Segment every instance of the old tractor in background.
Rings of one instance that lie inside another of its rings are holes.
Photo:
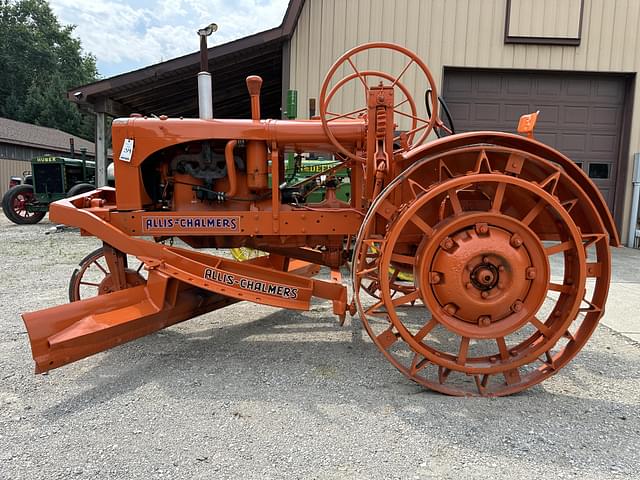
[[[103,188],[51,204],[50,217],[103,240],[103,249],[83,261],[71,284],[95,289],[81,296],[71,288],[71,303],[23,315],[38,373],[48,371],[193,317],[241,301],[307,311],[314,297],[331,301],[339,322],[356,313],[379,351],[408,378],[430,389],[453,395],[501,396],[520,391],[554,375],[578,353],[595,329],[604,310],[610,278],[610,246],[620,244],[615,226],[599,191],[571,159],[532,138],[534,116],[522,117],[518,130],[525,135],[486,131],[452,135],[440,117],[434,78],[423,61],[405,47],[377,41],[357,47],[340,57],[325,76],[319,96],[319,119],[304,120],[265,120],[260,118],[260,77],[246,78],[253,116],[246,120],[213,119],[205,113],[198,119],[134,116],[113,121],[116,188]],[[285,157],[314,151],[336,162],[321,174],[291,184],[286,178]],[[204,249],[246,247],[268,254],[238,262]],[[373,70],[366,62],[392,56],[395,73]],[[411,92],[430,89],[431,114],[414,101]],[[339,199],[337,175],[348,177],[350,197]],[[351,272],[352,294],[340,278],[345,268]],[[99,274],[100,280],[83,281],[91,268]],[[316,188],[323,188],[321,199],[311,196]],[[444,136],[429,142],[433,130]]]
[[[31,172],[25,172],[23,179],[12,177],[10,183],[10,187],[2,198],[2,206],[5,216],[15,224],[35,224],[42,220],[46,214],[51,203],[60,199],[85,193],[95,188],[95,161],[86,160],[83,154],[81,159],[58,156],[42,156],[31,159]]]

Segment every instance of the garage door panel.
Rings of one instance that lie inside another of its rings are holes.
[[[473,118],[474,121],[490,122],[494,125],[500,123],[500,105],[483,103],[481,104],[476,104],[475,106]]]
[[[602,98],[608,102],[612,100],[616,102],[622,102],[624,98],[625,92],[624,84],[616,80],[602,79],[596,81],[596,87],[595,98]]]
[[[445,69],[443,95],[450,107],[456,128],[459,132],[482,130],[497,130],[515,132],[518,120],[521,115],[540,110],[535,136],[539,140],[563,152],[578,164],[586,173],[591,175],[612,209],[615,195],[615,179],[620,146],[626,90],[625,77],[608,74],[592,74],[565,72],[517,71],[503,70]]]
[[[558,144],[554,147],[567,154],[576,158],[585,154],[587,150],[587,133],[563,133],[558,135]]]
[[[554,148],[557,148],[558,139],[558,135],[557,133],[545,132],[536,132],[536,139]]]
[[[452,117],[454,120],[456,128],[460,125],[465,124],[471,121],[470,114],[471,116],[471,107],[469,103],[451,102],[446,102]]]
[[[562,93],[562,83],[556,81],[552,79],[540,78],[536,84],[535,94],[539,97],[559,97]]]
[[[621,110],[617,108],[593,107],[593,113],[592,126],[597,127],[614,127],[620,125]]]
[[[528,113],[538,110],[541,111],[537,121],[537,126],[543,127],[552,125],[556,126],[559,120],[560,109],[558,105],[550,105],[538,104],[536,108],[532,108]]]
[[[619,141],[619,136],[614,134],[591,134],[590,137],[590,150],[594,153],[600,153],[606,156],[616,149],[616,146]]]
[[[591,80],[584,78],[578,78],[565,83],[566,87],[566,94],[568,98],[573,101],[578,101],[582,102],[588,100],[592,96],[591,87]]]
[[[522,115],[527,114],[532,112],[530,103],[524,104],[505,104],[503,110],[504,114],[503,117],[503,121],[508,122],[513,125],[517,125],[518,120]]]
[[[563,109],[562,121],[568,126],[574,127],[578,126],[587,129],[589,122],[589,107],[585,106],[565,106]]]
[[[509,95],[516,96],[529,97],[531,94],[531,79],[524,77],[513,77],[511,78],[507,77],[506,80],[502,80],[506,83],[506,91]]]
[[[491,76],[479,76],[475,85],[475,89],[478,94],[487,95],[501,95],[501,85],[499,81],[497,82],[495,78]]]
[[[457,93],[472,94],[472,76],[456,76],[448,78],[447,88],[452,94]]]

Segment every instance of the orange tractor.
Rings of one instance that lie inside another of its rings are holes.
[[[102,188],[52,204],[50,218],[103,240],[103,248],[86,258],[72,277],[69,304],[23,314],[38,373],[53,369],[182,321],[242,300],[289,309],[308,310],[314,297],[330,300],[340,322],[356,312],[375,345],[406,377],[424,386],[446,394],[492,396],[513,394],[556,374],[585,345],[603,313],[610,279],[610,246],[620,244],[612,218],[597,188],[569,158],[532,138],[534,117],[521,118],[520,135],[487,131],[444,136],[427,142],[434,129],[442,135],[447,129],[439,114],[436,84],[424,61],[402,46],[378,42],[355,47],[337,60],[324,79],[319,96],[319,118],[308,120],[264,120],[260,118],[260,77],[247,77],[253,118],[242,120],[130,117],[113,121],[116,188]],[[284,174],[285,154],[326,151],[338,162],[328,170],[291,186]],[[201,250],[244,247],[267,253],[241,262]],[[395,75],[362,67],[374,54],[394,56],[398,71]],[[432,112],[425,115],[412,97],[406,78],[423,90],[429,88]],[[336,198],[336,173],[347,171],[351,194],[348,202]],[[321,201],[309,202],[308,194],[320,185],[325,192]],[[352,291],[341,282],[340,271],[351,270]],[[93,269],[101,278],[88,279]]]

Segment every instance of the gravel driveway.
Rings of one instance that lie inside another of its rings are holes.
[[[640,419],[640,346],[602,325],[576,360],[549,381],[512,397],[495,399],[451,398],[427,391],[408,381],[386,361],[369,340],[356,317],[339,328],[327,303],[315,303],[312,311],[300,313],[241,303],[206,315],[44,375],[35,376],[27,337],[19,313],[67,302],[67,281],[77,261],[100,244],[73,231],[44,236],[51,224],[46,221],[34,226],[15,226],[2,216],[0,223],[1,304],[0,331],[0,479],[83,478],[153,479],[266,478],[419,478],[501,478],[510,479],[577,478],[583,479],[640,478]]]

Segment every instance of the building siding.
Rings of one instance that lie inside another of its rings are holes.
[[[503,68],[636,73],[640,66],[640,38],[637,30],[640,23],[640,0],[585,0],[580,46],[504,44],[506,0],[306,0],[291,41],[289,86],[298,91],[299,117],[306,117],[308,98],[317,98],[323,78],[335,59],[351,48],[367,41],[388,41],[403,45],[414,51],[426,62],[435,78],[437,87],[441,90],[444,67]],[[634,91],[629,146],[629,158],[622,161],[624,171],[618,172],[626,178],[631,178],[632,154],[640,150],[640,94]],[[399,72],[403,67],[388,56],[373,53],[358,64],[358,69],[365,66],[391,72]],[[354,109],[355,84],[336,97],[336,104],[345,112]],[[402,80],[417,98],[421,98],[425,85],[417,74]],[[531,10],[531,25],[543,25],[550,15],[543,7]],[[631,189],[625,185],[623,205],[622,219],[628,219]],[[337,75],[346,73],[343,68]]]
[[[8,189],[10,178],[13,176],[17,176],[22,177],[24,171],[30,171],[31,167],[30,162],[7,159],[0,157],[0,199]]]

